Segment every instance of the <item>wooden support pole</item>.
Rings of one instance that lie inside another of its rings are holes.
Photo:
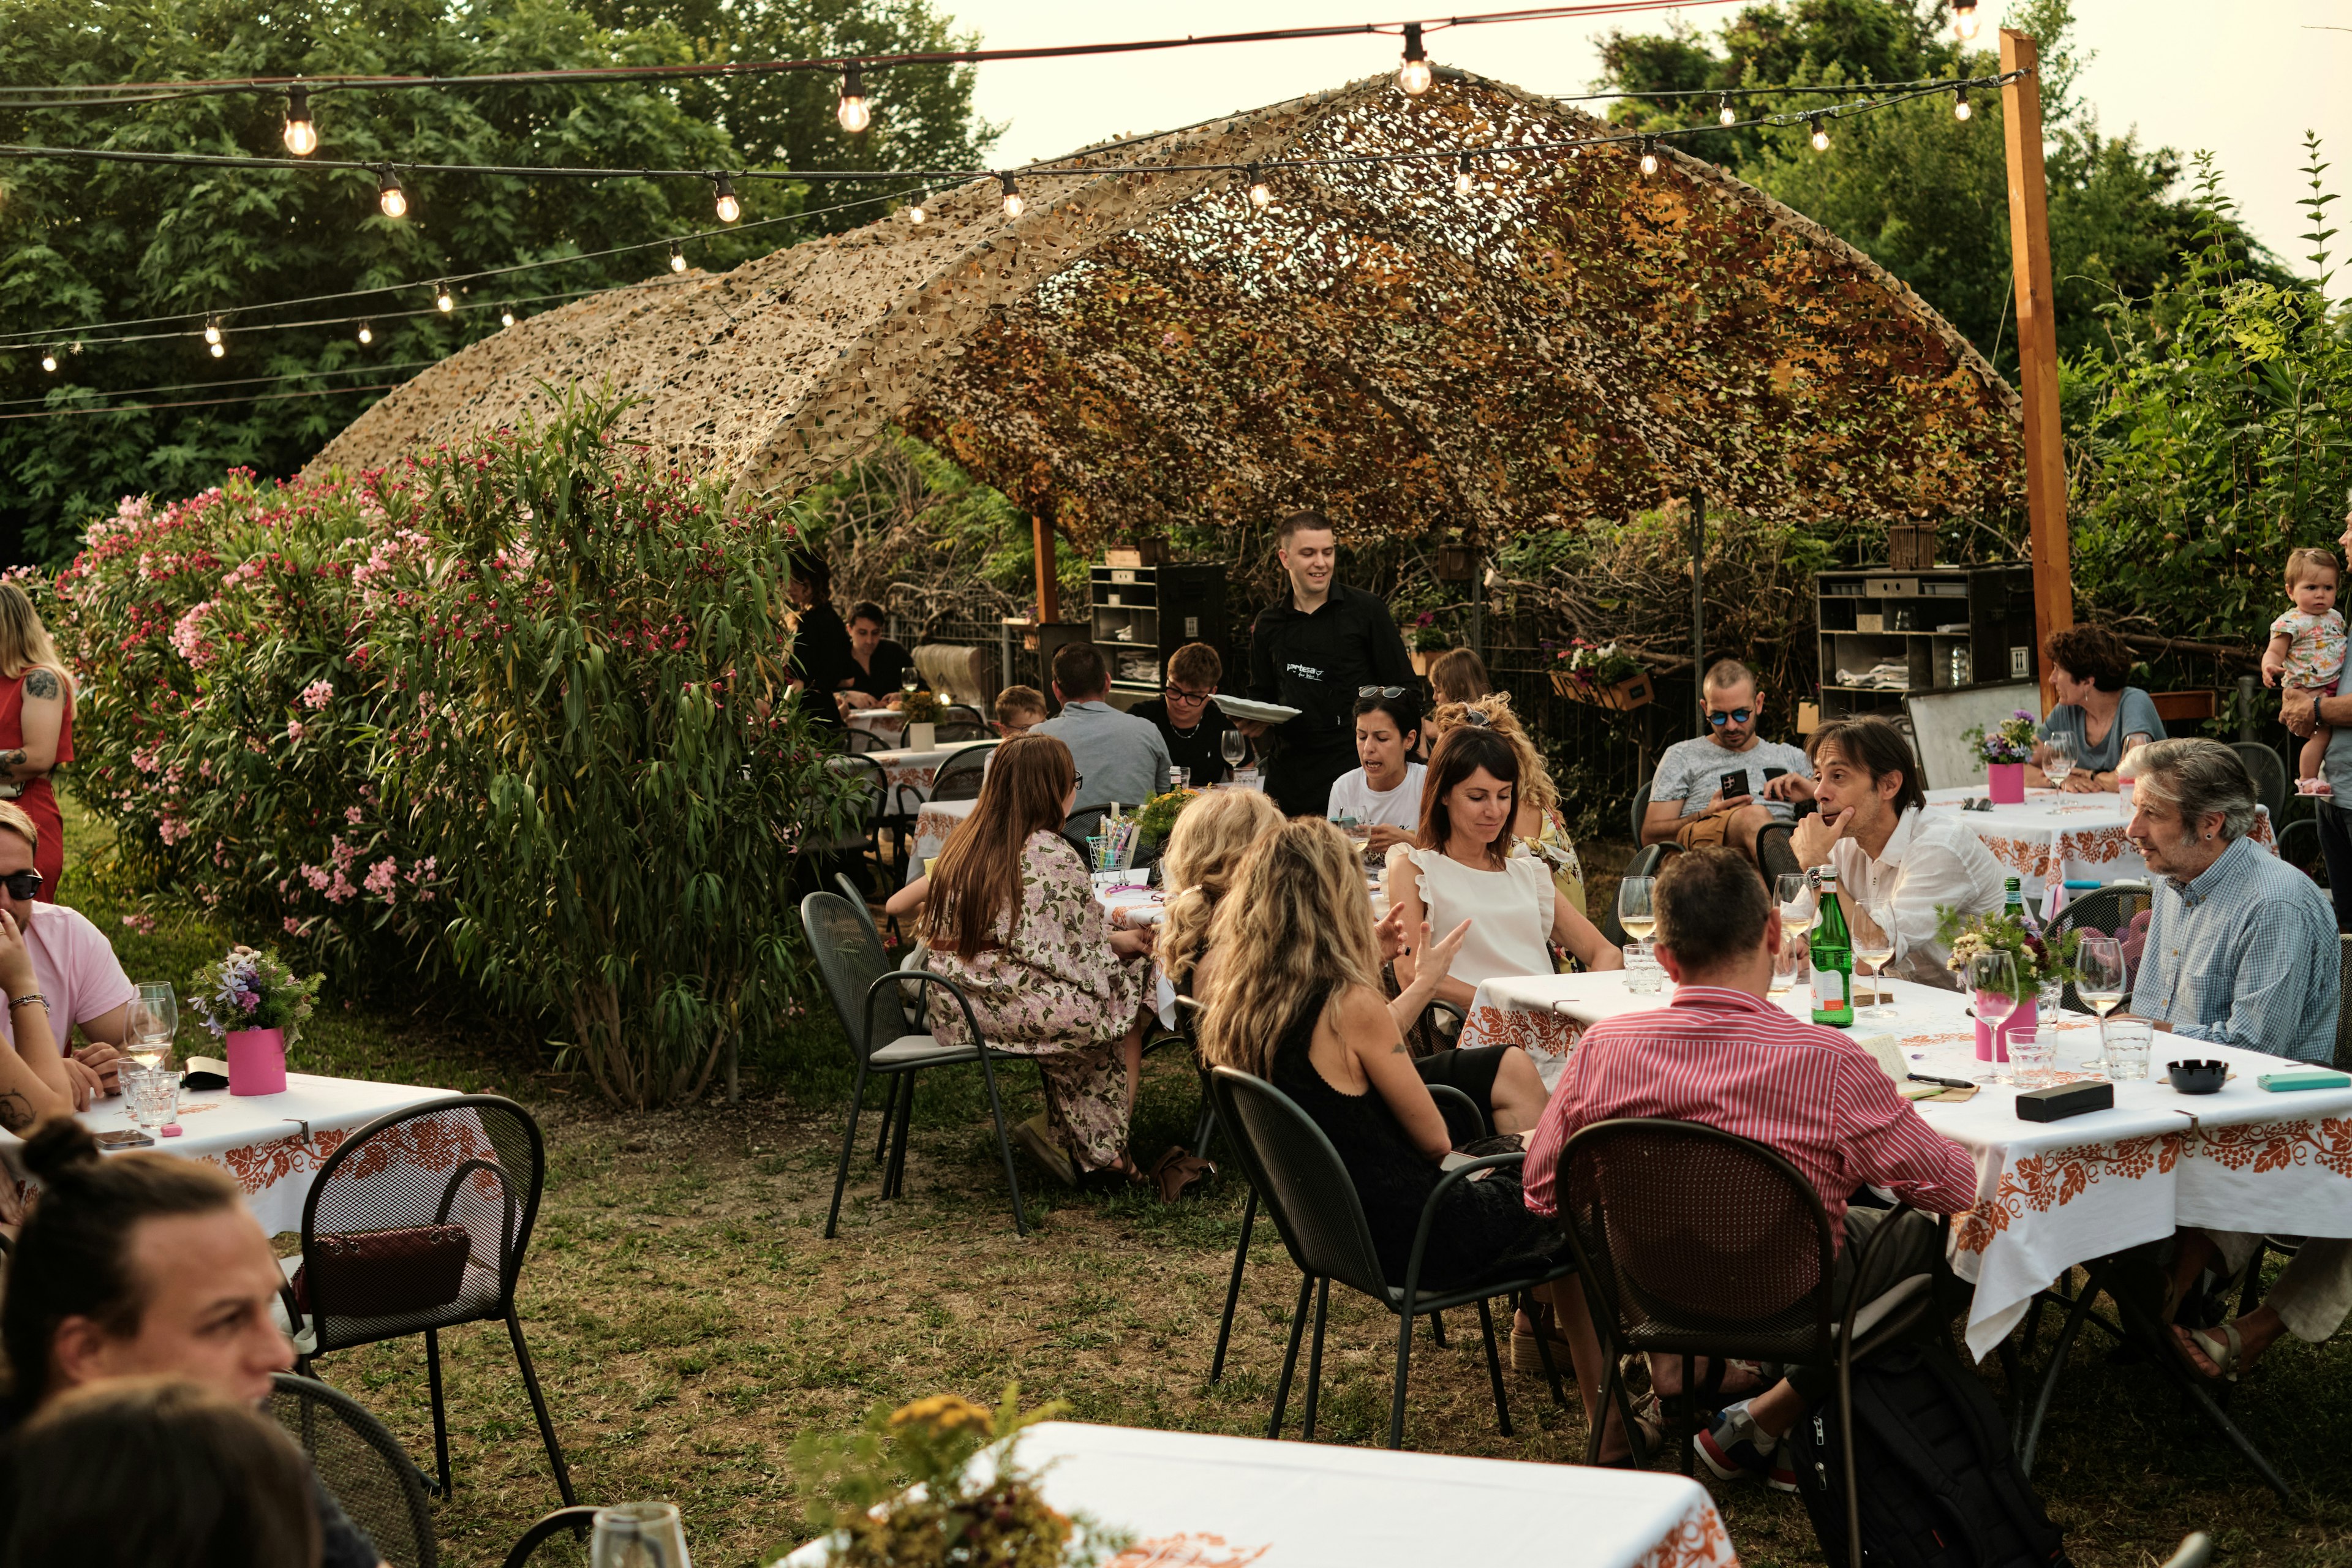
[[[2004,27],[1999,39],[2002,74],[2024,72],[2003,84],[2004,127],[2019,352],[2035,612],[2036,652],[2045,715],[2055,703],[2047,660],[2040,653],[2051,635],[2074,625],[2064,458],[2060,416],[2059,378],[2036,42],[2028,36]]]
[[[1705,504],[1703,492],[1694,489],[1689,496],[1690,527],[1690,546],[1693,572],[1692,611],[1692,665],[1700,733],[1708,733],[1709,724],[1706,713],[1704,678],[1706,667],[1703,552],[1704,548]]]
[[[1059,621],[1057,551],[1053,519],[1049,510],[1042,505],[1032,515],[1034,552],[1036,571],[1037,620],[1041,626]]]

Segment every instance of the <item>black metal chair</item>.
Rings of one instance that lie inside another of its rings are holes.
[[[851,728],[846,731],[845,755],[861,756],[873,752],[896,749],[892,740],[865,730]]]
[[[1679,1354],[1684,1358],[1683,1415],[1711,1392],[1694,1387],[1693,1358],[1715,1359],[1707,1383],[1716,1386],[1726,1357],[1835,1367],[1842,1432],[1852,1434],[1851,1363],[1918,1321],[1933,1303],[1932,1275],[1915,1275],[1870,1302],[1854,1290],[1841,1313],[1833,1303],[1835,1247],[1827,1212],[1813,1186],[1789,1161],[1765,1145],[1706,1124],[1660,1119],[1621,1119],[1587,1125],[1562,1150],[1555,1188],[1564,1225],[1610,1373],[1588,1440],[1587,1463],[1597,1461],[1608,1407],[1616,1407],[1638,1465],[1650,1463],[1624,1385],[1619,1358],[1633,1352]],[[1862,1549],[1852,1445],[1847,1443],[1843,1482],[1853,1568],[1862,1568]],[[1884,1222],[1857,1263],[1856,1277],[1897,1227]],[[1686,1433],[1678,1433],[1686,1470],[1692,1462]]]
[[[425,1336],[439,1487],[446,1497],[451,1486],[439,1344],[440,1331],[467,1323],[499,1321],[506,1326],[560,1492],[567,1504],[577,1500],[521,1329],[514,1297],[543,1189],[546,1162],[541,1129],[524,1108],[505,1097],[477,1094],[445,1098],[389,1113],[352,1133],[328,1156],[305,1200],[300,1230],[300,1268],[283,1295],[300,1373],[309,1376],[316,1356],[420,1332]]]
[[[803,924],[843,1028],[856,1059],[856,1077],[824,1237],[835,1236],[866,1085],[871,1078],[909,1078],[896,1096],[897,1125],[883,1179],[882,1197],[895,1197],[902,1189],[916,1073],[929,1068],[975,1062],[981,1065],[1013,1205],[1017,1234],[1026,1236],[1025,1219],[993,1063],[1021,1059],[988,1047],[967,995],[949,979],[924,970],[893,970],[869,924],[836,895],[821,891],[808,894],[800,904]],[[973,1046],[958,1047],[942,1045],[930,1035],[917,1032],[905,1008],[905,986],[940,987],[961,1007]]]
[[[981,728],[983,734],[988,733],[983,715],[972,705],[961,703],[949,703],[943,707],[940,717],[941,724],[959,724]]]
[[[1645,779],[1637,792],[1629,812],[1633,843],[1641,847],[1621,874],[1621,878],[1655,877],[1668,857],[1679,852],[1679,846],[1670,843],[1642,845],[1643,826],[1651,798],[1651,781]],[[1634,941],[1621,924],[1613,899],[1596,922],[1605,939],[1613,946],[1623,948]]]
[[[2049,924],[2053,935],[2074,930],[2088,934],[2110,935],[2152,907],[2150,884],[2139,881],[2118,881],[2079,894],[2071,900]],[[2081,999],[2073,980],[2065,982],[2063,1005],[2071,1011],[2092,1011]]]
[[[503,1560],[503,1568],[524,1568],[536,1559],[544,1563],[586,1563],[588,1539],[598,1508],[592,1506],[572,1506],[551,1511],[530,1526]]]
[[[935,739],[938,742],[945,744],[982,742],[993,739],[993,732],[987,724],[975,719],[968,721],[950,721],[939,723],[936,727]]]
[[[941,763],[935,771],[929,799],[936,801],[952,801],[976,799],[979,795],[989,757],[994,747],[993,742],[974,745],[957,752]]]
[[[2275,749],[2259,742],[2241,741],[2231,744],[2245,766],[2253,784],[2258,803],[2265,806],[2275,826],[2283,811],[2289,785],[2286,765]]]
[[[339,1390],[307,1377],[278,1373],[268,1405],[268,1413],[310,1458],[319,1480],[392,1568],[436,1568],[437,1551],[425,1479],[395,1437],[377,1417]]]
[[[1526,1156],[1516,1152],[1475,1159],[1444,1173],[1423,1207],[1402,1287],[1390,1286],[1383,1274],[1359,1195],[1339,1156],[1319,1127],[1285,1094],[1263,1079],[1219,1066],[1209,1079],[1219,1116],[1253,1185],[1211,1381],[1220,1376],[1257,1200],[1263,1199],[1302,1279],[1267,1436],[1280,1436],[1311,1295],[1315,1295],[1315,1327],[1302,1420],[1302,1438],[1314,1437],[1328,1290],[1334,1279],[1378,1300],[1399,1318],[1399,1334],[1388,1447],[1402,1448],[1412,1325],[1417,1317],[1475,1302],[1477,1306],[1500,1432],[1513,1435],[1488,1300],[1499,1296],[1532,1304],[1526,1293],[1573,1271],[1567,1262],[1442,1290],[1423,1289],[1420,1278],[1432,1226],[1448,1190],[1483,1169],[1517,1167]],[[1555,1398],[1566,1403],[1541,1335],[1538,1342]]]

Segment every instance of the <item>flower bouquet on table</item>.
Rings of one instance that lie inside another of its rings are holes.
[[[1146,847],[1165,843],[1171,835],[1177,819],[1201,792],[1188,788],[1171,790],[1151,797],[1136,811],[1133,817],[1139,845]]]
[[[1962,739],[1972,746],[1987,765],[1989,796],[1996,804],[2021,804],[2024,798],[2023,766],[2032,760],[2037,739],[2037,719],[2030,710],[2015,710],[2010,718],[1989,729],[1980,725],[1962,732]]]
[[[1619,711],[1631,711],[1653,700],[1654,693],[1648,674],[1639,660],[1614,642],[1596,645],[1581,637],[1555,648],[1551,680],[1559,695]]]
[[[1023,1413],[1014,1383],[994,1413],[956,1395],[937,1395],[892,1409],[875,1405],[860,1432],[845,1436],[804,1433],[790,1448],[790,1463],[812,1527],[828,1531],[824,1560],[834,1568],[943,1568],[951,1564],[986,1564],[992,1568],[1095,1568],[1132,1544],[1129,1533],[1109,1530],[1083,1515],[1066,1515],[1043,1500],[1041,1471],[1018,1464],[1013,1452],[1023,1429],[1066,1409],[1058,1402]]]
[[[225,1042],[230,1092],[236,1095],[258,1095],[284,1090],[286,1038],[310,1016],[323,973],[299,977],[273,952],[261,952],[240,943],[221,959],[200,966],[188,982],[189,1008],[204,1025]]]
[[[898,694],[896,705],[907,723],[936,723],[943,717],[944,706],[935,691],[918,688],[914,692]]]
[[[1994,1028],[1979,1016],[1977,1025],[1979,1059],[2007,1061],[2009,1042],[2020,1037],[2031,1041],[2038,1026],[2038,997],[2044,984],[2064,984],[2076,979],[2074,962],[2081,935],[2071,929],[2051,937],[2010,912],[1965,915],[1955,909],[1938,906],[1937,941],[1951,947],[1948,968],[1966,978],[1972,957],[1993,951],[2010,953],[2014,979],[2011,996],[2015,1009]]]

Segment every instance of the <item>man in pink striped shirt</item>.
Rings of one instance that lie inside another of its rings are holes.
[[[1768,1145],[1793,1163],[1822,1196],[1839,1247],[1838,1289],[1875,1294],[1933,1267],[1940,1238],[1925,1214],[1957,1214],[1975,1201],[1977,1173],[1964,1150],[1929,1129],[1870,1055],[1839,1031],[1799,1020],[1765,998],[1782,931],[1777,910],[1755,868],[1737,852],[1702,847],[1673,858],[1655,885],[1658,956],[1679,988],[1667,1007],[1601,1021],[1584,1033],[1530,1141],[1524,1178],[1527,1207],[1542,1215],[1557,1213],[1556,1186],[1562,1148],[1580,1127],[1619,1118],[1667,1118],[1706,1123]],[[1797,1369],[1790,1379],[1726,1411],[1722,1426],[1697,1437],[1700,1455],[1724,1479],[1747,1472],[1789,1490],[1795,1479],[1778,1452],[1780,1437],[1831,1384],[1822,1369]],[[1558,1306],[1592,1418],[1606,1372],[1580,1290],[1562,1290]],[[1906,1229],[1874,1258],[1870,1280],[1853,1280],[1853,1261],[1877,1225],[1890,1215]],[[1848,1196],[1864,1184],[1890,1189],[1908,1208],[1848,1210]]]

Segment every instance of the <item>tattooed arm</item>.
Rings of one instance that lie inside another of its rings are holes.
[[[23,746],[19,749],[0,752],[0,771],[19,783],[47,774],[55,767],[59,739],[67,710],[65,684],[56,670],[35,665],[24,677],[21,717]]]

